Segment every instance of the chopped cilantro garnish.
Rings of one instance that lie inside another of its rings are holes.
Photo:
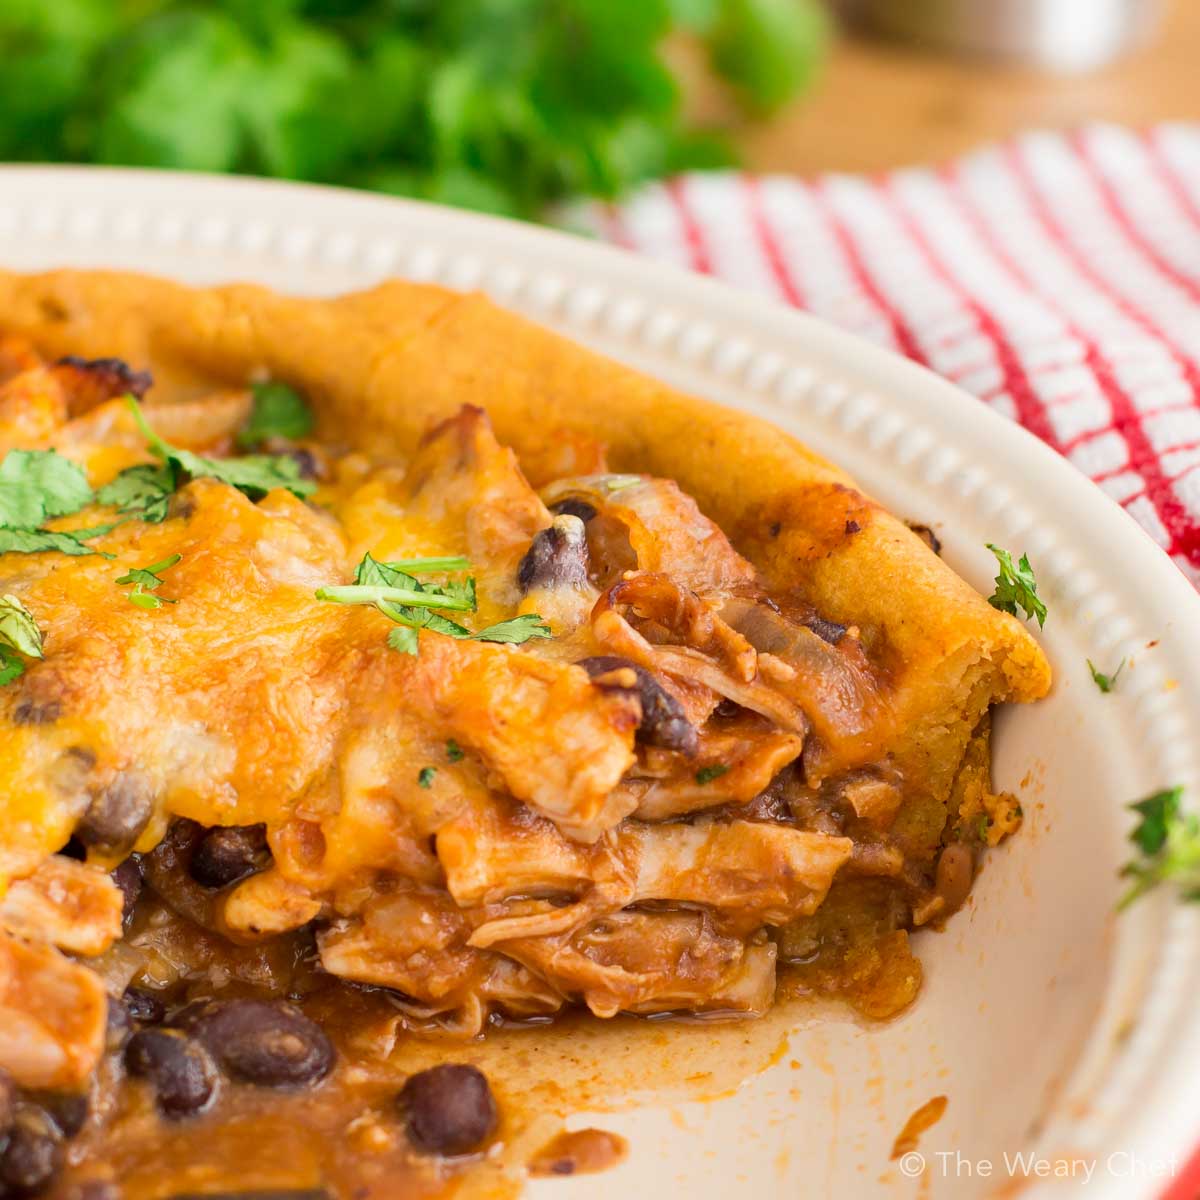
[[[403,626],[398,626],[389,632],[387,639],[388,646],[399,653],[415,656],[418,652],[419,646],[417,630],[413,627]]]
[[[397,605],[469,611],[474,607],[466,598],[441,593],[435,590],[416,589],[385,586],[357,584],[319,588],[316,594],[318,599],[347,604],[373,604],[387,613],[389,605]]]
[[[26,670],[26,658],[43,659],[43,639],[41,631],[31,613],[15,595],[5,594],[0,600],[0,686],[10,683],[21,676]]]
[[[91,502],[93,494],[84,472],[79,465],[54,451],[33,451],[11,450],[5,456],[0,468],[0,526],[17,529],[35,529],[48,519],[77,512]]]
[[[443,615],[443,611],[473,612],[477,609],[474,578],[439,584],[419,581],[412,572],[438,572],[467,570],[471,564],[461,556],[380,562],[367,553],[358,566],[354,584],[319,588],[315,594],[318,599],[335,603],[372,605],[399,625],[388,634],[388,645],[397,652],[414,655],[418,652],[418,630],[424,628],[458,639],[520,644],[532,638],[548,638],[552,633],[543,618],[535,614],[525,614],[475,632]]]
[[[472,635],[475,640],[497,643],[521,644],[532,638],[550,638],[552,633],[544,618],[536,614],[526,614],[490,626]]]
[[[462,760],[464,756],[464,752],[455,739],[449,739],[445,745],[445,749],[447,760],[452,763],[455,763]]]
[[[32,530],[0,528],[0,553],[35,553],[49,551],[56,551],[73,556],[85,556],[97,553],[83,543],[83,538],[77,533],[55,532],[44,530]],[[82,532],[89,536],[99,536],[94,530],[86,530]]]
[[[1086,660],[1093,681],[1102,693],[1110,693],[1114,688],[1126,661],[1123,657],[1116,669],[1109,675],[1100,672],[1095,666],[1090,659]]]
[[[726,765],[715,764],[702,767],[695,774],[695,779],[698,784],[704,785],[726,774],[731,769]]]
[[[153,594],[162,584],[161,574],[181,561],[181,555],[176,554],[144,568],[134,568],[114,581],[120,585],[134,584],[133,590],[128,594],[129,601],[137,607],[145,609],[158,609],[163,603],[176,604],[177,600]]]
[[[1170,881],[1177,885],[1184,899],[1191,901],[1200,900],[1200,816],[1181,811],[1182,787],[1160,790],[1129,807],[1139,815],[1139,821],[1129,836],[1140,856],[1123,867],[1122,875],[1134,881],[1120,901],[1119,907],[1123,909],[1160,883]]]
[[[152,524],[162,522],[167,516],[169,501],[176,485],[174,468],[167,464],[141,464],[126,469],[98,491],[96,498],[100,504],[116,507],[121,514]]]
[[[431,786],[436,774],[436,768],[432,766],[427,766],[422,768],[418,774],[417,781],[419,786],[426,789]]]
[[[1009,552],[989,542],[986,547],[995,555],[1001,569],[995,579],[996,591],[987,599],[992,606],[1013,615],[1018,615],[1020,609],[1028,620],[1036,617],[1039,627],[1043,627],[1048,610],[1037,593],[1037,584],[1027,556],[1023,554],[1015,566]]]
[[[13,450],[6,454],[0,468],[0,553],[32,553],[56,551],[75,556],[90,555],[97,552],[83,544],[87,540],[110,531],[113,525],[70,531],[51,531],[40,527],[49,519],[74,514],[93,501],[94,495],[83,471],[77,464],[54,451],[33,451]]]
[[[311,411],[303,397],[287,385],[277,382],[266,382],[252,386],[253,404],[251,414],[236,440],[239,447],[249,449],[272,437],[294,440],[305,438],[312,432],[314,422]]]
[[[301,477],[299,467],[295,460],[285,455],[247,455],[239,458],[219,459],[208,458],[170,445],[156,434],[146,420],[140,404],[133,396],[127,396],[126,400],[140,430],[147,440],[151,449],[173,472],[173,485],[177,487],[180,473],[192,478],[209,477],[233,486],[254,500],[276,488],[285,488],[299,497],[305,497],[315,490],[315,484]]]

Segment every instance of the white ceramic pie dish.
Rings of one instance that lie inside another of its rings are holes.
[[[333,293],[396,275],[488,292],[498,301],[695,393],[768,417],[841,465],[897,514],[935,525],[950,563],[986,594],[994,571],[988,540],[1031,555],[1050,614],[1043,637],[1057,677],[1049,700],[1001,714],[996,745],[996,779],[1021,793],[1028,817],[1021,835],[990,857],[969,905],[942,933],[917,938],[927,985],[914,1007],[892,1023],[869,1028],[837,1017],[802,1021],[782,1058],[731,1095],[702,1102],[659,1096],[597,1122],[630,1136],[631,1155],[611,1173],[531,1184],[532,1195],[572,1200],[616,1194],[709,1197],[955,1197],[1058,1194],[1086,1184],[1088,1196],[1130,1200],[1175,1194],[1200,1135],[1200,912],[1156,895],[1116,918],[1117,870],[1127,856],[1128,802],[1162,786],[1179,784],[1199,796],[1196,743],[1200,730],[1200,600],[1189,583],[1119,507],[1035,439],[934,375],[808,317],[633,256],[535,228],[362,194],[245,180],[111,170],[1,168],[0,264],[9,268],[112,266],[203,282],[250,280],[302,293]],[[947,1113],[920,1141],[921,1158],[889,1159],[894,1139],[914,1110],[938,1094],[949,1098]],[[1124,656],[1131,660],[1114,695],[1103,696],[1089,679],[1085,658],[1110,669]]]

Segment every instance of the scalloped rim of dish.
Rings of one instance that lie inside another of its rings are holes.
[[[1129,748],[1151,788],[1181,782],[1189,796],[1200,795],[1200,771],[1189,733],[1200,730],[1200,600],[1191,584],[1133,520],[1074,468],[1031,435],[928,370],[795,310],[617,249],[539,227],[341,189],[169,172],[0,166],[0,260],[19,266],[108,266],[170,275],[157,260],[169,254],[195,254],[187,274],[195,282],[319,271],[348,273],[362,286],[391,277],[485,291],[498,301],[585,340],[596,333],[754,393],[757,410],[782,409],[820,426],[824,438],[857,445],[993,523],[1037,561],[1042,590],[1069,607],[1071,628],[1096,661],[1117,661],[1159,638],[1165,651],[1124,682],[1135,718]],[[1200,1130],[1200,1084],[1189,1065],[1200,1059],[1200,912],[1157,896],[1118,921],[1106,1005],[1076,1068],[1097,1078],[1087,1114],[1058,1115],[1039,1141],[1069,1145],[1132,1147],[1146,1157],[1185,1162]],[[1135,1027],[1124,1036],[1115,981],[1123,954],[1147,938],[1157,947]],[[1096,1178],[1097,1195],[1152,1194],[1154,1189]]]

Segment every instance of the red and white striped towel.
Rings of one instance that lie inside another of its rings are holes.
[[[1191,578],[1200,586],[1200,126],[1164,125],[1140,133],[1097,125],[1071,135],[1038,133],[979,151],[942,168],[909,168],[872,178],[831,175],[812,181],[731,173],[689,175],[644,190],[620,207],[591,206],[583,216],[599,234],[634,250],[775,296],[910,357],[959,384],[1060,451],[1130,512]]]

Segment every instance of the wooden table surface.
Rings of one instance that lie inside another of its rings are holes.
[[[865,38],[844,36],[832,52],[823,78],[811,92],[767,125],[742,130],[738,140],[748,166],[754,170],[809,174],[825,170],[871,171],[912,163],[941,161],[980,144],[1030,128],[1068,128],[1090,120],[1105,120],[1137,126],[1165,119],[1200,120],[1200,0],[1171,0],[1163,30],[1152,44],[1107,67],[1086,74],[1064,75],[944,57]],[[701,108],[715,113],[716,98],[701,97]]]

